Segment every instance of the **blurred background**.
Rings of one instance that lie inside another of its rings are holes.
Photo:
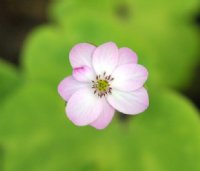
[[[78,0],[0,0],[0,7],[0,171],[50,170],[63,171],[67,170],[82,171],[119,171],[123,170],[140,171],[175,171],[179,170],[186,171],[200,171],[200,128],[199,119],[200,97],[200,6],[199,0],[153,0],[149,1],[141,0],[104,0],[100,1],[88,0],[84,1]],[[150,95],[150,108],[142,114],[134,117],[130,116],[122,117],[119,113],[109,127],[101,131],[88,127],[77,127],[68,121],[64,113],[65,104],[57,94],[57,85],[65,77],[71,73],[71,69],[68,59],[68,55],[72,46],[81,42],[88,42],[98,45],[108,41],[115,41],[119,47],[127,46],[134,50],[139,55],[139,62],[148,68],[150,75],[146,86]]]

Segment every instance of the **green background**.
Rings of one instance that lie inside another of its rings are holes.
[[[21,56],[21,67],[17,69],[4,61],[0,61],[0,171],[64,171],[68,170],[77,171],[175,171],[200,171],[200,134],[199,111],[190,101],[179,92],[190,85],[195,69],[199,60],[199,44],[197,28],[192,24],[192,16],[197,12],[198,0],[153,0],[149,1],[143,0],[105,0],[97,1],[89,0],[85,1],[79,0],[53,0],[48,9],[49,23],[37,28],[30,33],[25,42]],[[108,41],[115,41],[119,47],[130,47],[139,55],[139,63],[148,68],[149,72],[149,78],[146,85],[150,99],[150,105],[147,111],[137,116],[130,116],[122,120],[117,113],[110,125],[106,129],[99,131],[91,127],[76,127],[65,117],[65,103],[59,96],[57,92],[57,85],[61,80],[72,72],[68,57],[69,51],[75,43],[88,42],[99,45]]]

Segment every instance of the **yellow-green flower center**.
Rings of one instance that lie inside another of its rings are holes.
[[[97,80],[97,84],[96,87],[98,91],[103,92],[107,91],[107,90],[109,86],[109,84],[107,80]]]
[[[100,98],[107,95],[112,93],[111,83],[110,85],[110,83],[115,79],[110,76],[112,75],[108,75],[107,77],[106,72],[104,72],[103,75],[98,75],[96,76],[96,80],[92,80],[92,87],[94,90],[94,94],[97,94]]]

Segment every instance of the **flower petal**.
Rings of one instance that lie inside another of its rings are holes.
[[[58,86],[58,91],[60,95],[64,100],[68,101],[69,99],[72,95],[74,93],[81,88],[89,86],[87,85],[89,84],[78,82],[80,81],[76,81],[72,76],[68,76],[70,77],[66,77],[63,81],[62,80]]]
[[[90,82],[95,79],[95,75],[94,71],[90,68],[86,66],[81,66],[83,67],[74,68],[73,73],[73,77],[77,80],[83,82]]]
[[[111,43],[113,42],[108,42],[96,48],[93,55],[93,67],[96,72],[96,74],[103,74],[105,72],[109,74],[111,74],[113,70],[114,70],[118,63],[118,49],[116,45],[117,44]]]
[[[112,83],[112,87],[116,88],[123,91],[132,91],[137,89],[143,86],[143,85],[147,79],[148,75],[148,72],[145,67],[142,66],[137,64],[126,64],[118,67],[116,69],[113,73],[112,76],[114,79]]]
[[[87,125],[93,122],[99,117],[102,112],[104,105],[103,107],[103,103],[102,98],[99,98],[93,94],[92,90],[89,88],[84,88],[79,90],[75,93],[72,96],[69,100],[66,109],[67,115],[70,120],[76,125],[81,126]]]
[[[120,48],[119,51],[119,60],[118,65],[121,65],[131,63],[137,63],[137,58],[138,60],[136,53],[131,50],[131,49],[124,47],[122,48]]]
[[[97,129],[103,129],[108,126],[109,123],[111,122],[115,112],[115,110],[105,99],[104,102],[104,107],[102,112],[98,118],[99,119],[95,120],[93,123],[89,124]]]
[[[84,66],[86,65],[87,66],[92,67],[92,55],[96,47],[93,45],[86,43],[82,43],[75,45],[71,50],[69,56],[71,64],[73,68]]]
[[[138,114],[146,110],[149,104],[149,101],[148,94],[145,88],[143,88],[143,87],[139,89],[134,91],[129,92],[125,92],[115,89],[112,90],[112,94],[107,97],[108,102],[117,110],[125,114],[128,114],[133,115]]]

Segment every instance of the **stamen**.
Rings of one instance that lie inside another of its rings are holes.
[[[96,80],[94,81],[93,79],[92,84],[92,89],[94,89],[94,94],[96,94],[97,92],[98,97],[102,98],[103,96],[105,97],[107,95],[112,93],[112,88],[109,86],[111,86],[110,81],[114,80],[115,79],[111,77],[111,75],[106,76],[106,72],[104,72],[103,75],[98,75],[96,76]]]

